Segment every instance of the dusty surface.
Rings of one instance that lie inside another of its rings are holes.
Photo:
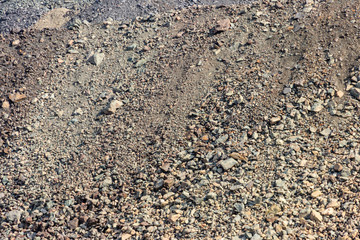
[[[325,2],[301,1],[264,1],[250,6],[216,7],[195,7],[137,19],[127,23],[107,21],[98,25],[75,22],[71,30],[28,31],[3,37],[0,44],[1,128],[0,231],[2,237],[22,239],[257,239],[358,239],[359,223],[359,173],[360,169],[359,138],[360,71],[358,29],[358,6],[348,1]]]

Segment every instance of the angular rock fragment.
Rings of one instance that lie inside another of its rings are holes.
[[[340,207],[340,203],[335,199],[331,199],[327,206],[325,207],[330,208],[334,208],[335,209]]]
[[[100,53],[98,52],[94,54],[87,60],[91,63],[98,66],[98,64],[99,66],[104,59],[105,55],[104,53]]]
[[[311,111],[314,112],[319,112],[323,109],[323,105],[321,103],[317,102],[311,107]]]
[[[337,172],[341,172],[343,170],[343,166],[341,164],[337,163],[334,165],[334,170]]]
[[[316,198],[321,196],[322,194],[322,192],[318,190],[314,191],[311,195],[313,198]]]
[[[69,222],[68,225],[70,229],[76,229],[78,227],[79,223],[79,222],[78,218],[75,218]]]
[[[10,94],[9,97],[10,100],[15,103],[25,100],[27,97],[25,94],[16,93],[14,94]]]
[[[281,119],[281,117],[279,116],[275,117],[274,117],[270,119],[270,124],[273,124],[271,125],[278,123]]]
[[[231,23],[229,19],[222,19],[218,21],[217,22],[217,23],[215,27],[215,31],[216,33],[221,32],[223,32],[229,30],[231,26]]]
[[[230,154],[229,153],[229,157],[230,157],[237,160],[247,161],[248,159],[246,155],[242,153],[234,152]]]
[[[174,223],[182,216],[179,214],[172,214],[167,218],[171,221],[170,222]]]
[[[4,101],[2,104],[2,108],[5,109],[9,109],[10,107],[10,105],[8,101]]]
[[[327,128],[323,130],[320,132],[321,135],[327,137],[331,134],[332,130],[329,128]]]
[[[114,114],[118,108],[119,108],[123,105],[122,101],[117,100],[113,100],[109,105],[108,108],[103,111],[105,114],[110,115],[110,114]]]
[[[310,214],[310,219],[316,222],[321,222],[323,220],[322,215],[318,212],[314,210],[312,210]]]
[[[353,88],[350,89],[350,95],[355,98],[355,99],[360,100],[360,89],[358,88],[353,87]]]
[[[237,163],[237,161],[236,160],[232,158],[229,158],[220,162],[221,167],[225,170],[228,170],[235,166]]]
[[[14,210],[7,212],[5,215],[6,219],[10,222],[17,221],[19,221],[23,212],[24,211],[18,210]]]

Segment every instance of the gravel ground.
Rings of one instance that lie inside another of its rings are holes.
[[[360,160],[359,143],[360,71],[358,31],[358,6],[351,1],[321,2],[309,1],[264,1],[252,4],[227,7],[204,6],[188,8],[122,22],[107,20],[99,24],[90,24],[85,20],[73,22],[70,29],[28,31],[9,34],[0,39],[1,137],[0,178],[0,234],[6,239],[254,239],[359,239],[359,182]]]
[[[171,9],[188,7],[195,4],[200,5],[225,5],[250,3],[252,1],[246,0],[223,0],[219,1],[199,0],[172,0],[168,1],[134,0],[97,0],[78,0],[74,1],[72,0],[43,1],[33,0],[29,1],[17,0],[4,0],[0,2],[0,33],[7,33],[10,31],[18,32],[31,26],[44,14],[53,9],[60,8],[66,8],[72,11],[74,15],[74,20],[78,18],[92,22],[98,23],[110,18],[117,21],[124,20],[129,20],[139,16],[156,14],[162,12],[168,11]]]

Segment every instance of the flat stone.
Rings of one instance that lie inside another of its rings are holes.
[[[135,67],[140,67],[144,65],[147,61],[147,59],[142,59],[138,61],[135,65]]]
[[[276,145],[283,146],[284,145],[284,141],[281,139],[276,139],[275,143],[276,141]]]
[[[230,153],[229,156],[230,157],[237,160],[246,161],[248,160],[247,156],[245,154],[236,152],[232,152],[234,153]]]
[[[316,198],[322,195],[322,192],[318,190],[315,191],[310,195],[314,198]]]
[[[215,142],[217,144],[222,144],[226,142],[229,137],[227,134],[225,135],[224,135],[218,138]]]
[[[160,179],[157,181],[156,182],[154,186],[154,189],[157,190],[163,187],[164,185],[164,179]]]
[[[9,97],[10,100],[15,103],[20,102],[26,99],[28,97],[24,94],[16,93],[14,94],[10,94]]]
[[[334,208],[335,209],[340,207],[340,202],[339,204],[338,200],[334,199],[331,199],[329,203],[328,203],[326,207],[329,208]]]
[[[73,205],[74,203],[74,199],[69,199],[65,201],[64,204],[64,205],[69,207]]]
[[[125,49],[129,51],[131,50],[135,50],[137,48],[137,44],[135,43],[132,44]]]
[[[241,212],[245,209],[245,207],[243,203],[235,203],[234,206],[235,210],[240,213]]]
[[[171,188],[175,183],[175,179],[172,177],[168,177],[164,182],[164,186],[167,188]]]
[[[335,215],[336,213],[336,211],[332,208],[329,208],[325,209],[323,212],[322,210],[322,215],[327,216]]]
[[[276,116],[278,117],[274,117],[270,119],[270,124],[272,124],[272,125],[277,123],[281,120],[281,116]]]
[[[322,215],[318,212],[314,210],[312,210],[310,214],[310,219],[316,222],[321,222],[323,219]]]
[[[304,159],[300,161],[299,166],[302,167],[306,166],[307,162],[308,161]]]
[[[313,7],[311,6],[306,6],[307,7],[304,7],[303,11],[306,13],[312,12],[311,11]]]
[[[323,130],[320,132],[321,135],[327,137],[331,134],[332,130],[329,128],[327,128]]]
[[[285,95],[290,93],[291,92],[291,88],[287,87],[283,89],[283,94]]]
[[[110,177],[106,177],[102,183],[102,186],[105,187],[111,185],[113,182],[111,177],[109,176]]]
[[[301,150],[300,146],[299,145],[295,143],[291,143],[290,146],[290,148],[297,152],[300,152]]]
[[[310,132],[315,133],[317,130],[317,128],[312,126],[312,127],[309,128]]]
[[[121,240],[127,240],[131,239],[131,237],[132,235],[127,233],[123,233],[121,236]]]
[[[347,140],[343,140],[339,142],[339,147],[341,148],[346,146],[347,144]]]
[[[238,162],[234,159],[233,158],[229,158],[220,162],[221,167],[225,170],[228,170],[235,166]]]

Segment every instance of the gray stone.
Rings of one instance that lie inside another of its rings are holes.
[[[254,234],[251,238],[251,240],[262,240],[262,237],[260,235],[256,234]]]
[[[80,52],[74,49],[70,49],[69,48],[68,53],[73,54],[77,54]]]
[[[164,179],[160,179],[155,183],[154,188],[156,190],[157,190],[163,187],[164,185]]]
[[[135,67],[140,67],[144,65],[147,61],[146,59],[142,59],[138,61],[135,65]]]
[[[291,92],[291,88],[287,87],[285,89],[284,87],[283,94],[285,95]]]
[[[339,147],[341,147],[341,148],[346,146],[347,144],[347,140],[343,140],[339,142]]]
[[[131,50],[135,50],[137,48],[137,44],[135,43],[132,44],[125,49],[129,51]]]
[[[23,211],[19,210],[13,210],[8,212],[7,211],[6,216],[5,214],[7,220],[11,222],[18,221],[20,220],[21,216]]]
[[[319,112],[323,109],[323,105],[321,103],[317,102],[316,103],[315,102],[311,108],[311,111],[315,112]]]
[[[116,110],[122,106],[123,106],[123,102],[118,100],[112,100],[107,109],[104,110],[104,113],[108,115],[113,114],[117,111]]]
[[[218,138],[215,142],[217,144],[221,144],[225,143],[229,136],[227,135],[228,134],[224,135]]]
[[[114,182],[112,182],[112,178],[110,177],[106,177],[102,183],[102,186],[105,187],[110,185]]]
[[[325,129],[320,132],[321,135],[327,137],[331,134],[332,130],[329,128]]]
[[[82,109],[81,108],[77,108],[79,109],[76,109],[73,113],[74,116],[78,115],[82,115],[83,113]]]
[[[350,89],[350,92],[351,96],[358,100],[360,100],[360,88],[356,88],[354,87]]]
[[[70,200],[66,200],[64,204],[66,204],[64,205],[69,207],[73,205],[74,203],[74,199],[68,199]]]
[[[286,186],[286,184],[283,180],[279,179],[275,181],[275,186],[281,188],[285,188]]]
[[[344,180],[348,179],[349,176],[351,176],[351,170],[348,168],[343,168],[343,170],[341,172],[341,178],[346,179]]]
[[[216,199],[217,198],[217,194],[213,192],[209,192],[206,196],[207,201],[209,199]]]
[[[93,54],[89,59],[88,61],[93,64],[98,66],[98,64],[99,66],[104,59],[105,55],[106,54],[102,53],[96,52],[98,53]]]
[[[243,203],[235,203],[234,206],[235,210],[240,213],[241,212],[243,211],[245,207]]]
[[[238,162],[234,159],[233,158],[229,158],[220,162],[221,167],[225,170],[228,170],[235,166]]]
[[[48,201],[46,204],[45,208],[48,210],[49,210],[54,206],[54,202],[52,201]]]

